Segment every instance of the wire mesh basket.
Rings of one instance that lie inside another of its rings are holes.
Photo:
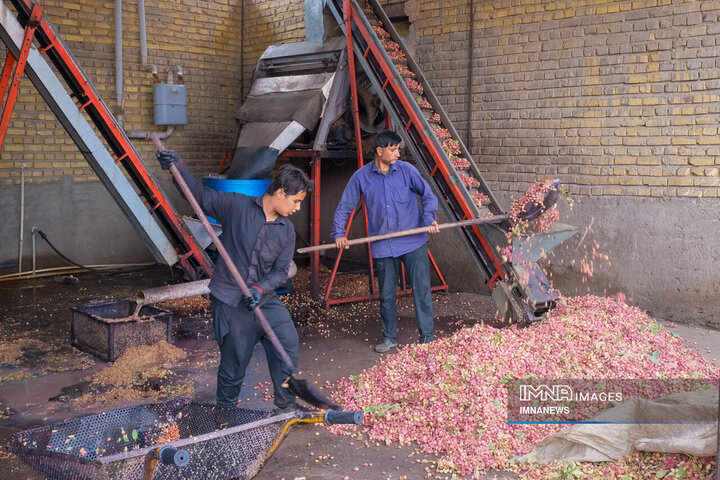
[[[270,447],[283,430],[284,423],[297,417],[294,413],[275,415],[271,412],[175,400],[171,402],[130,407],[103,413],[85,416],[48,426],[17,432],[11,440],[10,450],[39,473],[51,479],[67,480],[142,479],[147,458],[163,444],[189,452],[189,461],[186,466],[158,463],[154,472],[154,480],[201,479],[251,479],[262,466]]]

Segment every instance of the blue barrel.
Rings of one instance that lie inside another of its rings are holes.
[[[250,180],[228,179],[209,177],[204,177],[203,184],[207,187],[219,191],[236,192],[255,197],[261,196],[266,193],[271,180],[269,179],[254,179]],[[291,280],[288,279],[285,287],[275,291],[279,294],[290,293],[291,289]],[[208,219],[211,223],[220,223],[215,219],[209,216]]]
[[[249,196],[257,197],[262,195],[266,192],[271,180],[269,179],[255,179],[249,180],[227,179],[209,177],[205,177],[203,180],[203,184],[208,187],[215,190],[242,193]]]
[[[207,187],[219,191],[236,192],[255,197],[261,196],[266,192],[271,180],[269,179],[255,179],[249,180],[227,179],[212,177],[204,177],[203,184]],[[209,216],[208,219],[211,223],[220,223],[215,219]]]

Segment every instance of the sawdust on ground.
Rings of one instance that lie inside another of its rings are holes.
[[[201,314],[206,313],[210,310],[210,300],[201,295],[196,296],[172,300],[158,304],[159,307],[163,309],[172,311],[178,314],[183,315]]]
[[[120,401],[129,401],[144,398],[151,398],[156,401],[174,397],[190,397],[194,392],[193,382],[184,378],[172,372],[171,367],[187,359],[187,355],[183,350],[164,341],[160,341],[154,345],[130,347],[111,365],[89,378],[91,383],[89,391],[77,397],[76,401],[84,404],[97,402],[106,403]]]
[[[183,350],[170,344],[165,341],[161,341],[154,345],[130,347],[111,365],[92,376],[92,382],[119,387],[129,386],[135,383],[139,376],[146,375],[151,372],[158,372],[162,370],[161,366],[173,364],[185,359],[187,355]]]
[[[11,325],[4,328],[0,327],[0,365],[24,368],[25,373],[21,374],[17,372],[5,373],[0,373],[0,383],[34,376],[29,370],[44,372],[58,372],[74,370],[85,370],[95,363],[92,357],[69,346],[64,338],[59,338],[48,336],[37,330],[21,333],[14,331]]]

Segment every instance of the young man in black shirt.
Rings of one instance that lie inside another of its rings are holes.
[[[176,152],[169,150],[156,153],[163,169],[168,169],[174,163],[196,199],[206,214],[217,219],[223,226],[222,242],[249,288],[252,296],[244,296],[223,260],[219,259],[209,285],[214,322],[215,337],[220,348],[221,356],[217,377],[216,401],[220,405],[236,405],[245,375],[255,345],[260,341],[265,350],[270,373],[274,386],[275,406],[281,410],[290,410],[296,406],[296,397],[281,385],[293,372],[288,372],[253,312],[254,308],[259,306],[294,365],[298,365],[298,335],[288,311],[275,294],[275,289],[284,285],[288,277],[288,270],[295,248],[295,229],[287,217],[300,209],[301,203],[313,186],[312,181],[299,169],[290,165],[283,166],[272,180],[266,193],[259,197],[250,197],[240,193],[217,191],[205,187],[192,175]]]

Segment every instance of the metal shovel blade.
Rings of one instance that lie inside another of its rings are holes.
[[[287,381],[287,387],[290,392],[311,405],[319,409],[324,409],[341,410],[342,407],[327,397],[318,392],[311,383],[304,379],[298,379],[294,377],[290,377]]]

